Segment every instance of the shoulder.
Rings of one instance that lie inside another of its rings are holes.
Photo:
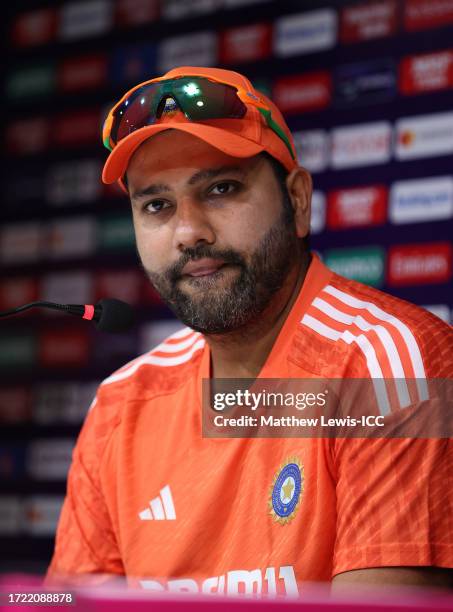
[[[150,399],[155,394],[165,392],[170,393],[178,388],[197,372],[205,344],[205,340],[201,334],[186,327],[171,335],[154,348],[129,362],[114,372],[100,384],[95,398],[89,410],[90,414],[99,404],[107,405],[109,414],[118,416],[126,401],[139,397],[145,399]],[[95,412],[100,413],[99,407]]]
[[[330,280],[317,295],[301,318],[297,333],[301,345],[310,344],[320,357],[319,364],[327,357],[331,376],[417,378],[453,376],[453,329],[440,319],[422,308],[366,285],[333,274]]]
[[[97,473],[104,453],[124,419],[126,406],[129,401],[136,399],[150,401],[159,393],[172,393],[188,381],[197,371],[205,343],[204,337],[187,327],[170,336],[152,350],[136,358],[119,369],[101,383],[86,416],[74,449],[72,475],[79,475],[88,471],[91,475]]]

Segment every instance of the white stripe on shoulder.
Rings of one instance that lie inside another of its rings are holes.
[[[399,402],[402,408],[408,407],[411,402],[409,392],[405,378],[405,372],[395,343],[389,331],[383,325],[374,325],[365,320],[360,314],[354,316],[339,310],[321,298],[316,298],[311,304],[332,319],[348,326],[354,325],[363,331],[374,331],[380,340],[389,361],[393,376],[395,379]]]
[[[195,333],[194,330],[189,327],[185,327],[175,332],[170,336],[165,340],[176,339],[184,338],[191,335]]]
[[[381,414],[385,415],[390,412],[390,404],[381,367],[380,367],[374,347],[369,340],[364,334],[354,335],[348,330],[340,332],[326,325],[310,315],[305,314],[301,322],[308,327],[324,337],[335,341],[342,340],[348,344],[356,343],[364,354],[376,394],[379,407]]]
[[[199,334],[194,333],[186,339],[177,343],[167,343],[168,339],[160,344],[154,349],[150,352],[153,353],[157,352],[170,353],[175,353],[190,347],[200,338]]]
[[[423,361],[420,349],[416,340],[413,334],[407,325],[395,316],[383,310],[371,302],[362,300],[336,288],[331,285],[327,285],[323,291],[335,297],[340,301],[353,308],[366,310],[376,318],[392,325],[399,331],[406,344],[411,361],[415,376],[418,390],[421,402],[427,400],[429,396],[425,370],[423,365]]]
[[[144,354],[140,355],[124,365],[117,372],[117,373],[125,371],[134,366],[137,362],[141,362],[145,357],[157,351],[162,352],[178,352],[192,345],[198,338],[200,334],[188,327],[185,327],[169,336],[158,345],[157,345],[152,349]],[[177,342],[171,342],[175,340]]]
[[[205,341],[200,333],[190,330],[190,337],[180,342],[171,344],[167,344],[168,340],[178,337],[184,337],[188,334],[181,335],[181,331],[177,332],[168,338],[149,352],[137,358],[128,366],[105,379],[101,384],[109,384],[127,378],[132,375],[143,365],[156,365],[166,367],[180,365],[190,360],[196,352],[205,347]],[[171,355],[180,351],[185,351],[179,355]],[[168,353],[169,355],[159,355],[156,353]]]

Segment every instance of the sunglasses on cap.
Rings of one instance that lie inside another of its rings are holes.
[[[284,142],[294,160],[295,156],[288,138],[278,123],[274,120],[270,109],[264,101],[253,93],[227,83],[200,76],[185,76],[168,79],[147,81],[132,88],[110,111],[103,126],[103,144],[110,151],[124,138],[138,129],[155,124],[163,113],[179,109],[183,112],[187,119],[194,122],[215,119],[239,119],[244,117],[247,111],[247,105],[255,106],[264,118],[268,127]]]

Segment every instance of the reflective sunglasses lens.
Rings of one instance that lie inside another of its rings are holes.
[[[111,141],[115,144],[136,130],[147,125],[153,125],[160,116],[165,106],[166,99],[173,98],[189,120],[196,121],[224,118],[242,118],[247,110],[245,104],[240,100],[234,87],[210,81],[208,79],[184,77],[179,79],[158,82],[144,86],[133,92],[116,111],[111,131]]]
[[[173,92],[178,103],[188,118],[194,121],[200,121],[212,119],[227,118],[241,118],[245,115],[247,108],[239,98],[236,89],[233,87],[201,78],[184,78],[173,81]]]
[[[111,134],[111,139],[115,144],[136,130],[147,125],[154,123],[155,119],[155,110],[158,100],[158,93],[160,89],[159,83],[145,86],[132,93],[122,104],[116,111]]]

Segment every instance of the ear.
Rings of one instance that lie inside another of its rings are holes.
[[[310,231],[311,203],[312,191],[312,179],[308,171],[301,167],[297,167],[292,170],[286,179],[286,184],[291,202],[294,210],[297,235],[300,238],[307,236]]]

